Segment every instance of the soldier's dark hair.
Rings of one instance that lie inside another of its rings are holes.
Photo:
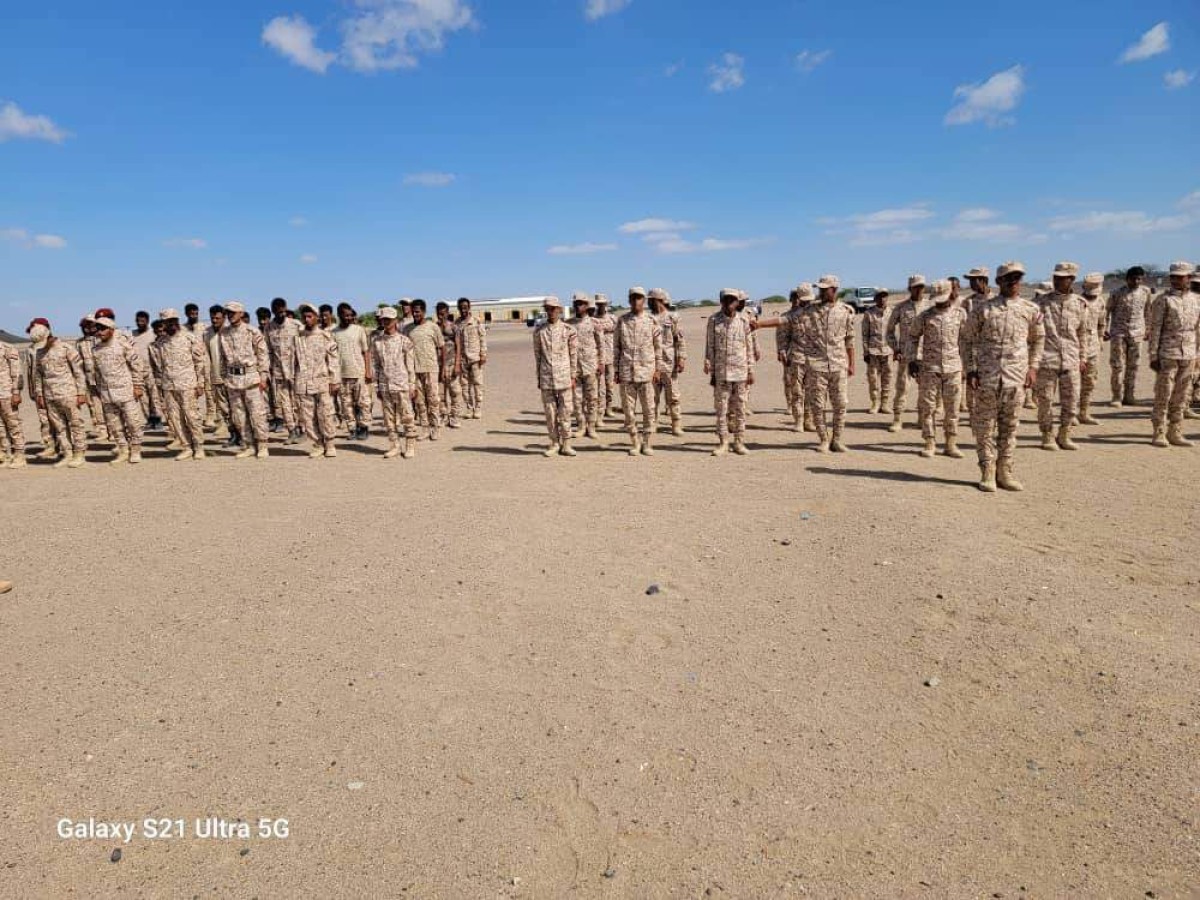
[[[256,317],[261,318],[270,317],[272,311],[266,307],[258,307],[256,310]]]
[[[149,313],[143,310],[140,310],[135,313],[135,319],[139,318],[144,317],[148,319],[150,318]]]
[[[411,306],[414,308],[417,308],[424,312],[427,310],[426,300],[419,298],[412,300]]]
[[[333,308],[329,303],[324,303],[319,306],[318,311],[323,313],[326,312],[333,313]]]
[[[1127,278],[1134,277],[1145,277],[1146,273],[1144,268],[1140,266],[1134,266],[1127,270],[1126,276]]]
[[[210,306],[208,310],[210,317],[218,312],[224,312],[224,307],[220,304],[217,304]]]
[[[347,302],[342,301],[338,304],[337,308],[337,312],[340,313],[344,310],[349,310],[352,314],[356,314],[354,308]]]
[[[187,303],[184,308],[185,314],[194,311],[198,313],[199,312],[199,308],[198,304],[194,303]]]
[[[448,303],[444,301],[439,301],[435,306],[436,311],[440,311],[444,310],[448,312],[450,308]]]
[[[281,306],[285,308],[287,307],[287,303],[286,299],[279,297],[275,297],[271,302],[271,309],[273,310],[277,307]]]
[[[461,297],[457,299],[456,305],[460,305],[465,302],[469,304],[471,303],[470,299],[466,297]]]

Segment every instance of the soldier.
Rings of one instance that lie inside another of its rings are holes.
[[[417,397],[416,419],[418,427],[427,427],[430,441],[438,439],[440,427],[440,398],[439,383],[444,376],[444,361],[443,357],[444,337],[441,328],[426,318],[426,302],[418,298],[412,302],[412,322],[403,330],[414,344]]]
[[[1156,298],[1150,308],[1148,348],[1150,367],[1156,376],[1152,422],[1154,433],[1152,444],[1157,447],[1177,446],[1190,447],[1193,443],[1182,436],[1181,428],[1200,349],[1200,295],[1189,291],[1189,279],[1195,270],[1191,264],[1181,261],[1172,263],[1169,270],[1170,288]]]
[[[956,444],[959,396],[962,377],[962,362],[960,354],[960,340],[962,327],[968,316],[964,309],[956,303],[951,283],[946,280],[933,283],[931,298],[932,305],[919,314],[913,322],[909,332],[910,345],[920,362],[914,359],[909,362],[909,372],[919,377],[918,409],[924,443],[920,455],[929,459],[935,455],[935,415],[939,398],[942,403],[944,422],[944,454],[952,458],[963,458]]]
[[[866,365],[870,404],[868,412],[873,414],[886,410],[890,398],[891,376],[889,349],[885,325],[889,293],[885,290],[878,290],[874,296],[875,305],[864,311],[861,325],[864,359]]]
[[[57,435],[60,450],[59,460],[54,466],[77,468],[83,465],[87,442],[80,407],[86,404],[86,382],[81,358],[74,344],[58,339],[47,326],[34,325],[30,333],[31,340],[41,345],[34,353],[34,387],[35,401],[39,407],[46,410],[52,431]]]
[[[805,404],[812,412],[818,432],[818,452],[845,452],[846,448],[842,441],[847,405],[847,378],[854,375],[854,311],[849,305],[838,302],[839,280],[835,275],[824,275],[817,283],[818,301],[808,306],[796,324],[796,341],[804,357],[805,371]],[[832,430],[827,430],[826,405],[832,409]]]
[[[291,380],[299,408],[301,427],[311,443],[309,458],[333,458],[337,456],[334,440],[336,431],[333,397],[340,392],[341,372],[336,341],[320,325],[319,311],[313,305],[305,303],[298,308],[303,326],[297,335],[294,353],[294,372]]]
[[[462,367],[461,378],[462,390],[469,417],[473,419],[481,419],[484,393],[483,369],[487,362],[486,324],[472,316],[470,299],[462,297],[457,300],[458,317],[455,323],[457,340]]]
[[[146,376],[147,380],[139,399],[142,417],[148,430],[157,430],[163,428],[166,423],[164,405],[150,366],[149,349],[157,336],[151,325],[149,313],[143,310],[135,312],[135,326],[130,337],[141,361],[142,370]],[[108,310],[98,310],[98,316]]]
[[[581,420],[584,438],[596,438],[599,429],[600,417],[599,394],[603,368],[603,343],[600,329],[595,318],[589,314],[591,302],[587,294],[576,293],[573,298],[574,317],[567,322],[577,333],[577,367],[574,373],[575,388],[573,398],[573,405],[576,416]]]
[[[738,289],[738,313],[746,317],[751,324],[751,342],[754,361],[756,365],[761,359],[761,351],[757,331],[759,327],[759,317],[757,309],[749,305],[750,295],[746,291]],[[744,401],[744,416],[748,419],[753,413],[752,384],[747,384]]]
[[[1200,408],[1200,364],[1196,365],[1196,373],[1193,380],[1193,387],[1190,401],[1184,408],[1184,417],[1190,419],[1200,418],[1200,413],[1195,412],[1193,407]],[[1191,292],[1200,298],[1200,268],[1193,271],[1190,283]]]
[[[685,341],[678,315],[670,309],[670,295],[665,289],[651,289],[648,297],[652,310],[652,316],[661,331],[660,338],[661,347],[657,365],[658,378],[655,384],[655,412],[657,417],[660,398],[665,395],[665,404],[671,423],[671,432],[675,437],[683,434],[681,423],[681,398],[678,383],[679,376],[684,372],[687,358]]]
[[[300,329],[299,323],[290,316],[286,299],[276,297],[271,302],[272,318],[267,323],[262,333],[268,349],[270,361],[270,381],[273,387],[277,412],[288,435],[285,443],[292,444],[299,442],[301,432],[297,420],[297,406],[293,379],[296,368],[295,355],[296,338]]]
[[[170,308],[160,311],[159,318],[164,324],[164,332],[150,347],[150,368],[162,393],[166,412],[172,431],[183,446],[176,458],[177,461],[205,458],[203,428],[198,402],[203,395],[207,361],[203,344],[181,328],[178,311]]]
[[[413,313],[413,302],[411,298],[404,297],[399,302],[399,313],[400,315],[399,326],[402,332],[406,330],[414,322]]]
[[[25,353],[23,361],[24,383],[30,399],[35,402],[35,407],[39,422],[41,450],[37,456],[38,459],[48,459],[57,457],[56,437],[52,430],[46,407],[36,404],[36,370],[35,363],[37,351],[43,347],[50,333],[48,320],[40,317],[32,319],[26,330],[32,344]],[[35,333],[41,338],[34,338]]]
[[[896,364],[894,382],[893,421],[887,430],[894,433],[901,431],[907,391],[908,368],[906,356],[908,339],[913,320],[924,309],[923,296],[927,282],[922,274],[914,274],[908,278],[909,297],[893,308],[888,316],[885,328],[887,344],[891,350]]]
[[[1000,294],[973,305],[964,330],[963,347],[966,353],[964,361],[975,396],[971,419],[981,471],[980,490],[993,493],[998,485],[1006,490],[1019,491],[1024,488],[1013,474],[1012,467],[1022,395],[1027,387],[1036,382],[1038,362],[1042,355],[1045,333],[1038,307],[1020,297],[1020,282],[1026,271],[1020,262],[1006,262],[998,268],[997,278]]]
[[[238,301],[229,301],[224,308],[227,322],[218,334],[221,363],[221,378],[227,393],[234,427],[244,446],[234,457],[240,459],[255,456],[261,459],[269,458],[267,411],[267,395],[270,366],[270,355],[262,332],[247,323],[244,305]]]
[[[25,444],[19,410],[24,379],[19,351],[10,344],[0,342],[0,431],[9,450],[9,455],[6,464],[8,468],[20,468],[26,465]]]
[[[547,430],[551,443],[543,455],[549,457],[559,454],[570,457],[578,455],[571,445],[571,431],[573,395],[576,384],[574,375],[578,367],[578,335],[574,328],[562,321],[562,305],[557,297],[550,296],[543,301],[547,320],[535,329],[533,338],[536,375],[543,402]]]
[[[331,331],[337,323],[334,316],[334,309],[332,305],[327,303],[322,303],[318,308],[318,327],[323,331]]]
[[[1053,290],[1039,296],[1037,302],[1041,311],[1045,336],[1043,354],[1038,366],[1038,376],[1035,389],[1043,450],[1075,450],[1079,447],[1070,439],[1071,423],[1076,414],[1080,387],[1081,351],[1085,343],[1085,322],[1082,301],[1070,290],[1079,269],[1075,263],[1059,262],[1053,271]],[[1058,386],[1060,414],[1057,438],[1053,431],[1053,391]]]
[[[371,339],[371,355],[376,387],[382,406],[384,424],[390,447],[384,454],[384,459],[391,459],[399,455],[408,460],[415,455],[416,437],[413,409],[413,402],[417,396],[415,376],[415,349],[410,339],[399,330],[397,309],[384,305],[377,310],[376,317],[382,330]],[[399,431],[402,426],[404,433],[404,450],[400,448]]]
[[[1077,421],[1086,425],[1094,425],[1099,423],[1090,413],[1090,404],[1098,378],[1098,362],[1105,311],[1105,304],[1102,294],[1104,276],[1100,273],[1089,273],[1084,280],[1081,300],[1084,329],[1083,337],[1084,342],[1081,348],[1081,383]]]
[[[710,376],[710,383],[713,387],[718,445],[712,452],[712,456],[723,456],[728,452],[731,435],[733,442],[733,453],[744,456],[749,452],[744,443],[745,421],[745,403],[748,387],[753,384],[755,363],[754,344],[750,319],[739,312],[740,292],[736,289],[727,288],[720,291],[721,312],[709,317],[706,329],[704,373]]]
[[[203,342],[208,368],[206,383],[212,393],[213,406],[217,417],[217,426],[213,436],[219,440],[226,440],[227,447],[240,446],[240,438],[232,424],[228,395],[221,372],[220,333],[225,324],[225,311],[221,305],[214,305],[209,307],[210,325],[204,332]]]
[[[329,331],[336,343],[340,368],[341,388],[337,396],[341,419],[352,440],[364,440],[368,438],[372,411],[371,385],[374,377],[370,344],[366,331],[356,320],[356,312],[348,302],[340,302],[337,307],[338,325]]]
[[[94,316],[86,314],[79,322],[81,336],[76,342],[76,347],[81,356],[88,388],[88,402],[87,407],[91,422],[90,432],[99,442],[108,442],[109,438],[102,408],[95,383],[95,370],[93,356],[96,329]]]
[[[985,302],[993,296],[989,286],[990,270],[985,267],[973,267],[965,276],[972,293],[964,301],[963,306],[968,318],[975,307]],[[967,378],[964,367],[963,402],[968,413],[973,407],[974,397],[974,391]]]
[[[111,317],[96,315],[97,339],[94,349],[97,383],[109,433],[116,445],[116,453],[110,464],[140,464],[145,422],[140,401],[145,393],[145,386],[149,374],[135,345],[123,335],[117,335],[115,322]]]
[[[793,430],[800,431],[803,406],[801,386],[795,376],[800,367],[792,366],[789,360],[790,352],[789,344],[790,328],[781,323],[799,315],[800,304],[798,290],[794,288],[789,293],[789,310],[779,317],[781,324],[775,328],[777,361],[782,365],[782,380],[786,407],[793,420]]]
[[[206,330],[206,326],[200,321],[200,308],[198,304],[194,302],[187,302],[184,307],[184,320],[181,325],[181,329],[186,332],[194,334],[198,336],[202,336]]]
[[[617,321],[614,336],[614,379],[620,388],[626,429],[631,441],[630,455],[652,456],[653,411],[651,393],[658,380],[657,367],[661,352],[661,331],[657,323],[646,311],[646,290],[639,286],[630,289],[628,294],[630,310]],[[640,402],[642,413],[642,426],[640,439],[635,419],[636,407]]]
[[[218,422],[222,421],[211,379],[211,373],[206,365],[206,369],[202,384],[204,403],[202,428],[209,429],[216,427]],[[193,336],[201,345],[202,350],[207,353],[206,339],[209,330],[200,319],[200,306],[192,301],[184,305],[184,314],[185,320],[182,324],[182,331]]]
[[[1135,404],[1137,371],[1140,357],[1140,343],[1145,334],[1147,306],[1151,296],[1150,289],[1143,284],[1145,270],[1138,265],[1127,270],[1124,284],[1109,296],[1106,306],[1104,339],[1111,342],[1110,353],[1112,405],[1117,408]]]
[[[619,396],[619,391],[615,389],[614,344],[616,320],[608,311],[609,300],[606,294],[598,293],[595,297],[595,310],[594,317],[601,336],[603,347],[602,360],[603,370],[602,383],[599,388],[602,417],[607,418],[618,410],[614,405]]]
[[[447,428],[460,428],[459,421],[463,413],[461,379],[461,360],[455,326],[450,313],[449,304],[443,301],[438,303],[435,308],[437,324],[441,330],[443,338],[440,394],[442,407],[449,410]]]

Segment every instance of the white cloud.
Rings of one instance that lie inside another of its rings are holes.
[[[1170,45],[1168,23],[1164,21],[1157,24],[1143,34],[1137,42],[1126,49],[1117,61],[1121,64],[1146,60],[1167,51]]]
[[[811,72],[831,57],[833,52],[832,50],[813,51],[806,49],[797,54],[795,61],[796,65],[802,72],[807,73]]]
[[[645,234],[657,232],[661,233],[668,232],[676,232],[694,229],[696,227],[693,223],[661,218],[647,218],[625,223],[618,227],[618,232],[626,234]]]
[[[324,74],[337,57],[335,53],[321,50],[315,45],[316,31],[300,14],[292,17],[281,16],[271,20],[264,28],[261,35],[261,41],[295,64],[314,72]]]
[[[306,217],[300,216],[294,216],[288,220],[288,224],[293,227],[306,227],[309,223]]]
[[[342,59],[345,64],[360,72],[414,68],[418,65],[420,55],[442,49],[447,35],[477,25],[472,9],[462,0],[354,0],[354,5],[361,11],[341,24],[343,36]]]
[[[59,235],[47,234],[33,234],[22,228],[0,229],[0,240],[16,244],[28,249],[36,248],[41,249],[64,249],[67,245],[67,241]]]
[[[962,211],[956,216],[956,220],[960,222],[980,222],[992,220],[1000,216],[996,211],[986,208],[970,208]]]
[[[855,235],[849,242],[850,246],[859,247],[871,247],[895,245],[912,243],[924,239],[924,234],[905,228],[861,232]]]
[[[456,177],[453,173],[431,172],[410,173],[405,175],[402,183],[407,186],[415,186],[431,188],[437,188],[449,186],[455,181]]]
[[[1200,209],[1200,190],[1196,190],[1182,198],[1177,204],[1178,207],[1184,209]]]
[[[589,21],[594,21],[620,11],[628,6],[632,0],[587,0],[584,12],[585,18]]]
[[[1012,124],[1016,120],[1009,114],[1015,109],[1025,88],[1023,66],[1017,65],[993,75],[984,82],[977,84],[963,84],[955,88],[953,97],[959,101],[946,115],[944,121],[945,125],[959,125],[982,121],[992,127]]]
[[[933,212],[920,203],[904,207],[884,209],[864,214],[852,215],[843,220],[833,219],[822,220],[826,225],[843,221],[862,231],[880,231],[927,220],[933,217]]]
[[[316,255],[309,253],[300,255],[299,262],[303,264],[312,264],[318,262],[318,258]]]
[[[64,249],[67,245],[66,240],[61,236],[50,234],[39,234],[33,236],[33,241],[36,247],[47,249]]]
[[[1175,69],[1164,74],[1164,81],[1165,87],[1169,90],[1179,89],[1185,87],[1195,79],[1197,72],[1194,70],[1189,72],[1183,69]]]
[[[684,64],[681,60],[680,62],[673,63],[665,67],[664,72],[664,76],[668,78],[672,77],[682,70]]]
[[[744,67],[744,58],[730,51],[722,55],[721,62],[709,65],[707,71],[713,77],[708,86],[712,92],[722,93],[738,89],[745,84]]]
[[[602,243],[584,242],[579,244],[567,245],[556,245],[548,248],[547,253],[551,255],[584,255],[618,250],[616,243]]]
[[[174,248],[197,249],[205,249],[208,245],[206,240],[201,238],[191,237],[193,238],[174,238],[164,241],[164,246]]]
[[[0,107],[0,143],[13,139],[42,140],[54,143],[63,143],[71,134],[62,129],[46,116],[25,114],[14,102],[5,102]]]
[[[659,252],[665,254],[683,254],[717,252],[748,249],[769,242],[769,238],[734,239],[706,238],[700,241],[692,241],[683,239],[676,235],[663,235],[661,240],[654,243],[655,249]]]
[[[1076,215],[1056,217],[1049,221],[1050,230],[1060,234],[1089,233],[1104,231],[1131,234],[1144,234],[1182,230],[1197,220],[1191,214],[1153,217],[1142,211],[1091,211]]]

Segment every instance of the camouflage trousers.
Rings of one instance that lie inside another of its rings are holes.
[[[1141,349],[1139,339],[1128,335],[1121,336],[1113,335],[1111,339],[1110,352],[1110,384],[1113,400],[1133,400],[1135,396],[1136,382]]]
[[[315,393],[302,393],[297,395],[300,415],[300,426],[309,440],[316,445],[323,445],[332,442],[336,434],[336,425],[333,395],[326,390]]]
[[[440,392],[437,372],[417,372],[415,376],[417,394],[414,406],[416,424],[421,427],[435,428],[439,426],[441,421]]]
[[[660,403],[664,406],[670,420],[673,425],[681,420],[681,395],[678,383],[678,376],[664,372],[659,374],[659,381],[654,385],[655,407],[655,417],[658,418]]]
[[[810,368],[806,373],[804,385],[805,389],[805,403],[813,418],[819,440],[824,441],[827,433],[826,408],[832,411],[832,428],[834,435],[839,435],[844,427],[847,405],[847,388],[848,378],[846,370],[840,369],[831,372],[817,371]]]
[[[129,448],[138,449],[142,446],[145,423],[140,402],[134,398],[121,402],[103,402],[103,408],[109,434],[112,441],[121,449]]]
[[[960,409],[968,412],[973,408],[975,392],[975,389],[968,383],[965,371],[962,375],[961,396],[961,404]]]
[[[1194,360],[1161,360],[1156,375],[1154,400],[1152,414],[1152,424],[1155,429],[1160,429],[1167,423],[1176,425],[1182,422],[1192,386],[1193,370],[1196,364]]]
[[[740,437],[745,433],[745,413],[746,401],[749,385],[745,382],[718,381],[714,381],[714,404],[716,416],[716,431],[720,440],[725,441],[729,436]]]
[[[654,411],[652,399],[652,384],[648,382],[631,382],[622,381],[619,386],[624,419],[625,432],[632,436],[637,434],[638,430],[635,419],[638,404],[640,404],[642,416],[641,430],[643,434],[650,434],[654,427]]]
[[[893,411],[894,415],[900,415],[906,410],[906,398],[909,384],[908,367],[908,362],[901,358],[895,362]]]
[[[1060,371],[1046,368],[1039,369],[1035,389],[1038,422],[1040,429],[1043,433],[1053,430],[1054,425],[1053,406],[1053,397],[1056,386],[1059,393],[1059,424],[1063,426],[1069,425],[1077,413],[1081,374],[1077,366],[1071,366]]]
[[[229,399],[228,393],[224,384],[210,384],[210,388],[212,395],[213,408],[216,415],[215,421],[224,423],[228,426],[231,422]]]
[[[600,388],[602,410],[606,412],[614,406],[616,402],[621,396],[621,392],[614,379],[614,363],[606,363]]]
[[[447,409],[450,421],[456,421],[463,416],[463,394],[462,385],[459,377],[450,374],[448,379],[441,382],[441,404],[443,409]]]
[[[875,355],[869,355],[866,360],[869,395],[870,402],[872,407],[876,406],[878,400],[878,409],[884,409],[890,399],[891,387],[891,368],[887,356]]]
[[[788,362],[784,367],[783,377],[785,400],[789,414],[795,419],[799,419],[803,416],[805,407],[803,381],[805,368],[800,362],[792,363]]]
[[[978,458],[981,465],[1011,460],[1014,452],[1021,407],[1024,395],[1024,388],[997,384],[993,386],[982,386],[976,390],[971,416],[971,427],[976,441]]]
[[[23,453],[25,448],[25,442],[18,408],[13,406],[10,397],[0,398],[0,431],[6,445],[15,453]]]
[[[462,364],[462,372],[460,378],[460,382],[466,408],[472,412],[481,411],[485,392],[483,374],[484,366],[478,361],[464,360]]]
[[[65,454],[72,452],[82,453],[86,450],[87,444],[86,433],[81,413],[74,396],[60,398],[45,396],[44,403],[52,433],[57,436],[60,453]]]
[[[95,389],[89,389],[87,406],[93,430],[99,435],[107,435],[107,429],[103,409],[103,405]]]
[[[273,374],[270,379],[274,389],[275,417],[282,420],[286,429],[290,432],[297,428],[298,411],[294,383],[281,374]]]
[[[1081,372],[1080,379],[1079,407],[1081,411],[1086,410],[1090,405],[1098,379],[1098,356],[1092,356],[1084,361],[1084,366]]]
[[[408,392],[398,392],[388,391],[379,394],[381,403],[385,430],[390,441],[397,440],[402,429],[404,438],[412,438],[416,436],[415,420],[411,396]]]
[[[43,447],[49,448],[55,446],[55,436],[51,426],[49,416],[47,410],[42,407],[36,407],[36,410],[39,422],[39,427],[41,443]],[[99,421],[103,422],[103,412],[101,408]]]
[[[365,427],[370,424],[372,417],[372,394],[364,378],[342,378],[341,387],[336,399],[338,415],[342,423],[347,429],[354,425]]]
[[[561,389],[541,389],[547,432],[552,443],[560,444],[571,439],[573,407],[572,389],[568,387]]]
[[[267,417],[268,413],[266,392],[256,385],[245,390],[226,386],[233,425],[248,448],[250,437],[260,447],[266,446],[268,439]]]
[[[214,389],[214,386],[209,378],[205,377],[202,385],[203,389],[204,405],[203,425],[210,426],[216,424],[217,418],[217,413]]]
[[[137,401],[144,421],[153,418],[166,419],[163,398],[157,381],[151,373],[147,372],[141,396]]]
[[[164,392],[165,408],[167,418],[172,432],[178,440],[194,449],[201,448],[204,440],[201,414],[194,390],[169,390]]]
[[[599,401],[599,383],[600,377],[595,371],[587,372],[580,371],[576,373],[573,400],[574,411],[581,424],[591,424],[593,428],[598,427],[601,416]]]
[[[944,431],[947,438],[957,435],[958,409],[962,379],[962,373],[939,373],[922,370],[920,377],[918,401],[919,417],[923,439],[934,440],[936,436],[935,424],[940,400],[945,422]]]

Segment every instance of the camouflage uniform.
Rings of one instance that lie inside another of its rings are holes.
[[[1167,443],[1179,446],[1190,446],[1190,442],[1182,437],[1181,425],[1188,400],[1200,344],[1200,295],[1187,290],[1181,291],[1171,288],[1156,298],[1150,306],[1148,351],[1151,364],[1157,366],[1152,420],[1156,447]],[[1190,276],[1190,268],[1176,262],[1171,268],[1173,275],[1180,271]],[[1164,426],[1167,430],[1166,442],[1161,439]]]
[[[846,418],[848,370],[854,351],[854,312],[848,305],[835,299],[829,302],[815,302],[808,305],[797,325],[797,343],[804,358],[805,370],[805,405],[813,412],[821,452],[830,448],[841,449],[841,439]],[[832,433],[827,429],[826,405],[832,408]]]
[[[886,409],[890,398],[891,384],[890,350],[885,327],[887,320],[887,310],[876,305],[865,310],[862,317],[861,330],[864,358],[867,368],[867,375],[870,403],[869,413],[876,413]]]
[[[202,427],[210,428],[216,425],[218,421],[218,405],[213,386],[210,379],[211,373],[207,365],[201,380],[204,401]],[[193,323],[181,322],[181,331],[193,337],[200,345],[202,350],[207,352],[207,339],[210,328],[200,321]]]
[[[236,324],[227,324],[220,330],[219,345],[221,360],[221,378],[227,392],[233,424],[249,451],[251,437],[261,453],[266,449],[268,440],[267,399],[261,384],[269,379],[270,357],[265,338],[257,328],[242,321]]]
[[[1060,409],[1058,447],[1072,449],[1069,434],[1072,419],[1076,415],[1080,385],[1081,349],[1085,343],[1085,321],[1082,300],[1072,292],[1064,294],[1053,291],[1040,297],[1038,302],[1042,315],[1045,337],[1043,353],[1038,365],[1037,382],[1035,386],[1039,426],[1043,436],[1043,447],[1053,450],[1054,442],[1051,438],[1054,424],[1052,403],[1054,388],[1058,388]]]
[[[551,444],[550,452],[570,448],[573,401],[572,394],[573,373],[578,369],[578,335],[573,327],[560,320],[556,322],[544,322],[535,329],[533,339],[536,373],[544,408],[546,425]]]
[[[353,427],[368,428],[372,417],[372,399],[369,387],[366,382],[366,370],[365,355],[371,351],[366,331],[361,325],[352,322],[349,326],[336,326],[328,332],[337,344],[341,385],[337,398],[342,424],[348,429]]]
[[[936,437],[935,417],[940,396],[944,423],[946,456],[961,457],[956,445],[959,399],[963,368],[960,352],[961,334],[968,315],[962,307],[950,302],[939,305],[935,303],[918,315],[910,327],[909,336],[914,355],[921,357],[919,383],[918,411],[925,448],[921,455],[932,456]]]
[[[686,344],[677,313],[669,309],[657,314],[650,314],[660,329],[660,350],[657,364],[658,380],[655,386],[655,412],[657,417],[660,399],[665,395],[665,406],[671,422],[673,432],[679,431],[681,420],[681,397],[678,383],[679,367],[687,361]]]
[[[137,395],[138,389],[144,395],[149,374],[140,354],[131,340],[121,334],[114,334],[108,341],[96,340],[94,351],[98,387],[110,436],[118,447],[118,461],[127,451],[134,460],[140,453],[145,423]]]
[[[186,446],[184,453],[199,451],[202,457],[204,437],[197,388],[203,392],[208,367],[204,347],[191,334],[182,330],[173,335],[163,334],[151,344],[149,354],[151,371],[161,391],[165,404],[165,409],[173,434]]]
[[[404,334],[398,331],[390,335],[382,331],[372,337],[371,346],[375,383],[382,407],[384,425],[390,445],[389,454],[395,456],[402,427],[405,440],[405,457],[411,456],[415,445],[416,431],[412,402],[412,394],[415,389],[415,350],[411,340]]]
[[[39,430],[42,449],[40,456],[44,458],[55,456],[56,437],[51,428],[48,412],[44,407],[36,405],[36,355],[38,350],[45,346],[45,341],[31,344],[23,353],[22,361],[25,387],[30,400],[35,401],[35,407],[39,422]],[[100,420],[103,421],[102,410]]]
[[[1081,348],[1082,369],[1079,402],[1078,421],[1087,424],[1096,424],[1096,420],[1090,415],[1090,404],[1098,378],[1098,361],[1102,337],[1105,302],[1099,291],[1099,284],[1089,296],[1086,284],[1085,291],[1080,299],[1083,313],[1083,344]]]
[[[294,357],[294,372],[291,382],[299,407],[301,426],[313,447],[311,455],[335,456],[334,441],[336,429],[332,388],[341,386],[341,372],[337,343],[329,333],[319,327],[308,328],[302,327],[296,337]]]
[[[24,459],[25,443],[18,406],[23,383],[23,374],[20,355],[16,348],[8,344],[0,343],[0,433],[4,438],[4,442],[14,459]]]
[[[427,318],[419,325],[411,323],[402,330],[414,344],[417,397],[415,413],[417,426],[428,427],[431,439],[436,439],[441,418],[439,383],[444,343],[443,331],[435,322]]]
[[[461,362],[457,337],[457,330],[453,321],[449,316],[441,326],[444,342],[442,354],[443,356],[441,394],[442,407],[449,410],[448,427],[458,427],[459,420],[463,417],[463,392],[460,375]]]
[[[96,386],[93,350],[95,341],[92,336],[84,335],[76,341],[76,347],[79,352],[83,363],[86,383],[88,387],[87,404],[92,424],[92,428],[98,440],[106,443],[109,439],[103,411]]]
[[[593,432],[599,428],[601,413],[599,400],[600,378],[599,370],[603,356],[603,343],[601,330],[594,316],[585,315],[581,317],[573,317],[567,322],[577,333],[577,363],[573,401],[575,412],[586,432]]]
[[[920,306],[910,297],[890,309],[886,322],[885,331],[887,345],[896,358],[896,363],[894,380],[893,423],[891,430],[900,431],[902,416],[905,410],[908,381],[908,350],[909,334],[914,320],[924,307],[924,303]]]
[[[224,437],[231,424],[231,416],[229,398],[221,372],[221,361],[219,331],[210,326],[205,330],[203,340],[208,367],[206,382],[211,393],[213,407],[218,419],[217,437]]]
[[[594,317],[601,336],[602,346],[602,361],[604,366],[603,383],[600,387],[600,403],[602,415],[607,416],[610,411],[615,411],[614,405],[621,393],[615,388],[615,376],[614,361],[616,318],[607,309],[605,315]],[[596,295],[598,300],[601,295]]]
[[[661,354],[661,330],[649,313],[644,311],[640,316],[628,311],[617,320],[614,338],[614,365],[621,392],[625,429],[637,450],[643,444],[648,447],[653,428],[652,383]],[[635,420],[636,406],[640,403],[642,412],[641,443],[638,437],[638,430]]]
[[[983,294],[973,291],[963,304],[967,320],[974,308],[986,302],[995,295],[990,292]],[[962,405],[968,413],[973,409],[975,390],[965,379],[966,372],[964,367],[964,383],[962,391]],[[965,352],[960,344],[960,357],[965,359]]]
[[[36,351],[34,363],[35,379],[34,386],[35,398],[46,410],[52,431],[57,435],[61,454],[65,459],[72,454],[81,457],[88,446],[82,417],[79,411],[78,398],[86,398],[87,386],[81,358],[76,347],[71,343],[56,338],[52,344],[48,342]]]
[[[812,299],[811,287],[802,285],[804,292],[798,305],[790,309],[780,317],[780,322],[776,330],[776,347],[784,366],[785,399],[788,404],[789,414],[793,417],[793,430],[800,431],[802,422],[804,431],[816,431],[812,410],[805,405],[804,388],[805,363],[804,356],[797,343],[797,330],[799,321]]]
[[[706,330],[705,358],[712,380],[716,418],[716,430],[720,443],[719,452],[723,452],[731,435],[737,447],[742,447],[745,429],[745,402],[748,383],[755,369],[754,346],[749,318],[736,312],[728,316],[723,310],[709,317]]]
[[[277,408],[273,412],[277,418],[281,418],[289,434],[296,432],[298,411],[293,380],[296,366],[295,357],[295,340],[302,326],[294,319],[285,316],[282,322],[278,322],[273,318],[269,320],[262,332],[268,350],[270,363],[269,376],[274,393],[274,402]]]
[[[487,352],[486,325],[472,315],[468,315],[465,320],[461,316],[455,323],[456,334],[459,347],[462,368],[461,375],[461,387],[469,416],[476,419],[480,418],[485,391],[483,373]]]
[[[132,334],[127,338],[135,348],[141,361],[142,370],[146,379],[141,396],[138,400],[143,420],[162,419],[170,428],[170,420],[165,411],[165,402],[150,364],[150,348],[156,338],[153,329],[147,328],[145,332]],[[121,339],[124,335],[119,333],[113,339]],[[177,440],[179,434],[173,433]]]
[[[1136,401],[1136,383],[1140,354],[1140,343],[1146,332],[1146,310],[1152,293],[1145,284],[1131,290],[1127,285],[1123,285],[1109,296],[1106,306],[1107,333],[1110,341],[1110,384],[1114,403],[1130,405]]]

